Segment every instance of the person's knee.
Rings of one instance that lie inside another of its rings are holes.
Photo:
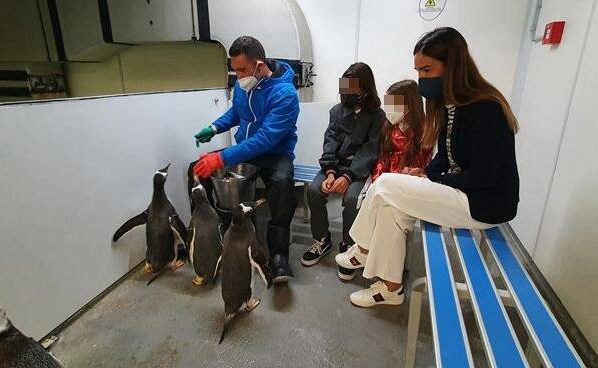
[[[380,201],[384,202],[390,195],[394,198],[399,198],[404,195],[404,189],[407,184],[403,181],[407,175],[403,175],[391,173],[384,173],[377,178],[370,188],[367,195],[372,196],[375,201]]]
[[[411,216],[397,208],[389,206],[383,206],[378,210],[380,215],[394,222],[399,228],[402,232],[406,234],[408,232],[412,231],[415,223],[415,219]]]

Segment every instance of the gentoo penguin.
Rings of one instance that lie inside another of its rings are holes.
[[[239,204],[233,211],[232,223],[225,234],[222,255],[222,295],[225,307],[225,320],[220,340],[222,342],[230,322],[240,308],[244,307],[245,311],[252,311],[259,303],[259,299],[252,298],[252,266],[258,270],[268,289],[272,286],[272,276],[268,259],[259,251],[255,228],[250,218],[251,214],[257,206],[263,203],[266,199],[261,199],[256,202],[247,202]]]
[[[16,328],[15,328],[7,317],[4,309],[0,306],[0,368],[63,368],[62,363],[56,359],[53,355],[45,351],[41,344],[23,334]]]
[[[220,217],[208,201],[204,187],[196,180],[195,185],[192,189],[192,200],[194,204],[194,209],[188,230],[187,242],[190,255],[189,259],[197,276],[193,279],[193,283],[197,285],[202,285],[208,282],[213,283],[216,279],[222,252],[222,223]]]
[[[167,270],[166,265],[170,263],[170,268],[175,269],[180,267],[184,264],[183,260],[186,255],[179,254],[183,249],[177,247],[177,239],[186,247],[187,231],[183,223],[178,216],[175,209],[167,197],[164,188],[170,163],[166,167],[156,172],[153,178],[153,196],[149,207],[143,212],[127,221],[117,230],[113,236],[113,241],[116,242],[123,235],[134,227],[146,224],[146,237],[147,245],[145,270],[149,273],[155,273],[154,277],[148,282],[148,285],[158,277],[163,271]]]

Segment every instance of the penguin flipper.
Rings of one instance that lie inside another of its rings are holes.
[[[249,255],[252,266],[256,268],[262,278],[268,289],[272,286],[272,273],[269,264],[268,260],[260,251],[257,247],[257,243],[253,242],[249,248]]]
[[[127,232],[136,227],[145,224],[147,221],[148,216],[148,212],[146,209],[145,211],[134,217],[126,221],[114,234],[112,239],[114,243]]]

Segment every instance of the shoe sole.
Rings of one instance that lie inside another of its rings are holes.
[[[344,274],[339,271],[338,269],[337,274],[339,278],[340,279],[344,281],[351,281],[355,278],[356,274],[356,272],[354,272],[350,275]]]
[[[292,278],[294,278],[291,276],[280,276],[273,278],[272,282],[278,284],[281,283],[286,283]]]
[[[351,304],[355,306],[363,308],[367,308],[372,307],[378,305],[396,305],[394,306],[400,305],[404,303],[404,296],[399,302],[398,300],[386,301],[386,300],[381,302],[373,303],[366,305],[361,305],[354,302],[350,299]]]
[[[309,261],[302,258],[300,262],[301,262],[302,265],[307,267],[312,266],[316,264],[327,255],[331,252],[332,249],[330,247],[328,250],[323,253],[317,258],[313,260]]]

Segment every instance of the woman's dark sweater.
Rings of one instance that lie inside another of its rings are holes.
[[[458,173],[448,173],[450,164],[447,153],[447,126],[441,131],[438,143],[438,152],[425,170],[430,180],[464,191],[468,198],[471,216],[478,221],[491,224],[496,224],[510,221],[515,217],[519,200],[519,180],[515,154],[514,132],[510,129],[501,107],[497,102],[485,100],[462,106],[456,107],[451,137],[451,149],[453,160],[462,170]]]

